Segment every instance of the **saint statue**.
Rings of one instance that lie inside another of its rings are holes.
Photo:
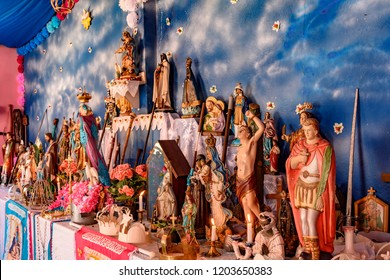
[[[271,116],[269,112],[265,112],[264,123],[265,127],[263,137],[263,151],[264,163],[263,161],[264,170],[266,174],[275,173],[278,171],[277,165],[278,161],[278,155],[281,153],[277,145],[278,141],[278,137],[274,123],[274,119]],[[272,162],[274,164],[271,164],[271,160]]]
[[[171,180],[171,175],[169,170],[167,170],[162,181],[159,186],[157,190],[158,195],[156,199],[157,216],[158,220],[165,220],[169,219],[174,213],[176,215],[177,206],[176,197],[173,190]]]
[[[244,124],[245,125],[246,124],[246,120],[245,113],[248,109],[248,100],[246,96],[244,95],[244,91],[241,85],[242,84],[238,82],[235,87],[233,95],[234,101],[233,127],[233,129],[235,137],[234,141],[232,143],[233,146],[237,146],[240,144],[238,138],[239,127]]]
[[[300,256],[304,259],[320,259],[321,252],[331,257],[334,249],[334,241],[336,233],[335,195],[336,191],[335,176],[336,172],[335,159],[335,155],[329,142],[321,137],[319,127],[319,123],[315,118],[310,118],[302,123],[302,129],[305,137],[299,140],[294,146],[286,162],[286,173],[289,193],[292,206],[294,219],[300,242],[303,251]]]
[[[214,220],[216,226],[218,235],[219,234],[227,229],[226,223],[234,216],[231,210],[224,207],[223,203],[226,201],[227,195],[226,191],[229,186],[228,181],[228,171],[225,167],[218,154],[217,150],[215,146],[216,140],[214,136],[210,135],[206,140],[207,147],[206,148],[206,154],[207,162],[210,168],[210,180],[206,187],[206,199],[210,204],[211,214]]]
[[[192,118],[198,117],[200,113],[201,107],[200,108],[201,101],[197,99],[196,90],[194,85],[194,81],[193,74],[191,68],[192,63],[192,59],[188,57],[186,60],[186,77],[184,81],[183,89],[183,93],[182,108],[183,118],[194,117]]]
[[[134,43],[134,39],[129,32],[125,30],[122,34],[123,39],[122,37],[121,41],[123,42],[122,46],[115,51],[115,53],[122,53],[122,64],[120,69],[116,70],[118,71],[119,70],[119,78],[124,79],[138,79],[137,75],[138,75],[136,66],[134,60],[134,51],[135,47]]]
[[[222,100],[218,100],[213,96],[211,96],[206,99],[206,105],[207,113],[205,114],[203,126],[203,130],[204,134],[206,132],[212,134],[218,135],[222,135],[223,132],[225,127],[225,117],[223,111],[224,111],[225,105]]]
[[[14,149],[15,151],[13,135],[11,132],[7,132],[6,135],[6,140],[2,147],[3,157],[3,163],[1,177],[1,183],[3,184],[7,184],[11,175],[14,159]]]
[[[161,61],[154,72],[153,98],[153,100],[155,103],[156,109],[161,110],[172,110],[170,95],[170,64],[168,61],[167,55],[163,52],[161,55]]]
[[[186,231],[188,233],[191,235],[195,235],[195,221],[197,213],[197,207],[190,187],[188,186],[186,191],[185,200],[185,201],[182,207],[181,212],[183,220],[182,224]]]
[[[84,91],[83,93],[78,94],[77,98],[80,100],[79,112],[78,127],[80,135],[80,142],[82,147],[85,152],[86,160],[90,161],[90,166],[96,169],[99,175],[99,180],[102,184],[106,186],[110,186],[110,180],[107,166],[101,154],[98,149],[98,132],[96,124],[96,119],[92,110],[86,103],[92,98],[90,94]],[[82,166],[82,170],[86,167],[85,162]],[[80,162],[81,166],[82,162]]]
[[[45,135],[45,139],[49,144],[48,148],[47,148],[43,158],[44,164],[44,173],[45,179],[49,180],[50,181],[54,181],[56,178],[58,171],[58,147],[57,143],[53,138],[52,133],[46,133]]]

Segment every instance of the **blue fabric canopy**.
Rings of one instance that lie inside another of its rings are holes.
[[[0,0],[0,44],[10,48],[19,48],[26,44],[40,32],[56,13],[51,5],[50,0]]]

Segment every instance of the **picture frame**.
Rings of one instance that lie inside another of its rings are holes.
[[[371,231],[375,231],[388,232],[388,224],[389,206],[375,195],[375,190],[371,187],[368,191],[368,195],[354,202],[354,211],[356,219],[355,224],[358,230],[362,230],[366,232]]]

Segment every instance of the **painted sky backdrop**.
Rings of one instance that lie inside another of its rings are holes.
[[[270,111],[280,132],[282,125],[287,125],[287,133],[297,129],[299,124],[295,111],[296,105],[305,102],[312,102],[314,106],[313,112],[320,120],[322,133],[335,147],[337,166],[337,184],[345,195],[348,181],[350,140],[355,90],[359,88],[359,97],[355,145],[354,184],[354,200],[365,196],[370,185],[375,188],[379,197],[390,204],[390,185],[381,181],[382,172],[390,172],[390,122],[388,118],[390,57],[390,6],[387,0],[322,0],[275,0],[271,1],[245,0],[232,1],[228,0],[168,0],[148,1],[140,5],[137,41],[141,62],[138,67],[148,75],[147,84],[140,87],[141,108],[134,113],[147,113],[150,109],[153,84],[153,72],[162,52],[170,53],[173,106],[180,114],[186,57],[194,59],[192,69],[197,80],[198,95],[203,101],[207,96],[214,95],[226,103],[237,82],[241,82],[247,96],[261,107],[263,117],[267,102],[274,102],[276,108]],[[77,89],[84,86],[94,97],[90,103],[96,114],[103,116],[104,110],[105,82],[114,78],[114,63],[121,58],[113,54],[120,45],[121,32],[126,26],[126,13],[119,8],[118,1],[95,0],[89,1],[84,0],[79,2],[57,31],[35,50],[26,56],[26,111],[31,118],[29,131],[30,139],[34,139],[40,123],[35,117],[42,118],[42,114],[49,105],[48,120],[42,127],[48,127],[54,117],[69,117],[78,110]],[[82,9],[90,9],[93,18],[90,30],[85,30],[81,23]],[[341,134],[335,134],[333,127],[334,123],[343,123],[344,129]],[[288,153],[288,145],[281,143],[283,163]],[[280,28],[277,32],[272,27],[275,21],[280,21]],[[218,91],[213,94],[209,90],[214,84]]]

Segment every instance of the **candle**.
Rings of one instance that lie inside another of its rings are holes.
[[[247,218],[247,242],[253,242],[253,232],[252,223],[250,221],[250,216],[248,213]]]
[[[142,191],[139,196],[139,211],[143,211],[143,197],[144,191]]]
[[[211,241],[215,241],[217,240],[216,231],[216,227],[214,223],[214,219],[212,217],[211,220],[212,226],[211,237]]]
[[[233,97],[231,94],[229,97],[228,106],[228,110],[232,110],[233,108]]]

